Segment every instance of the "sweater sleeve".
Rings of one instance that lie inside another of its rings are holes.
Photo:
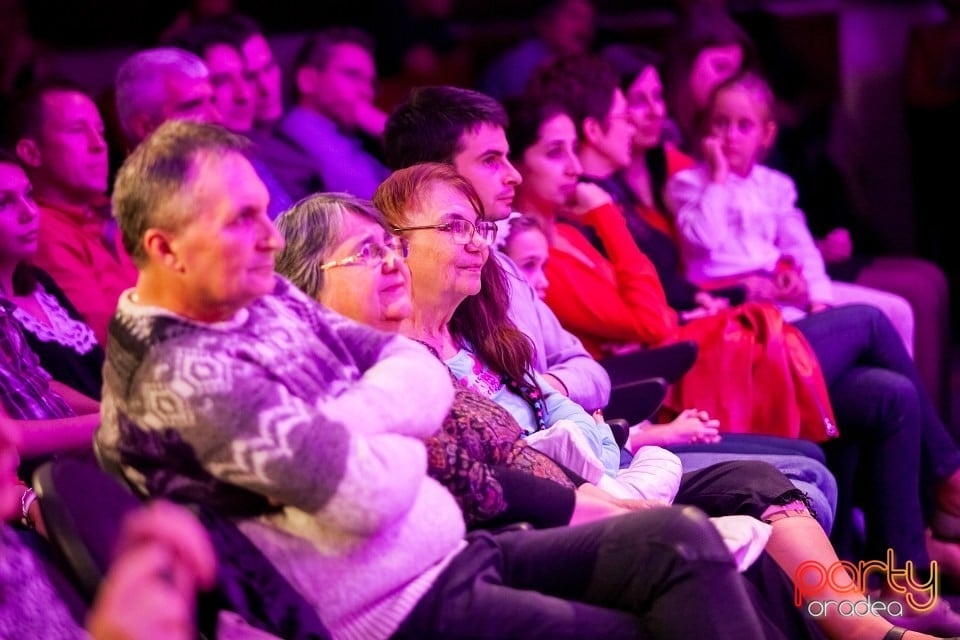
[[[161,357],[154,351],[147,354],[130,384],[130,395],[118,417],[122,429],[126,421],[183,441],[201,468],[218,480],[259,494],[275,503],[287,505],[312,515],[324,526],[364,536],[381,531],[410,510],[426,477],[426,451],[421,440],[391,433],[361,435],[343,421],[344,415],[362,422],[368,414],[343,414],[342,406],[326,398],[311,403],[297,397],[265,369],[228,352],[192,348],[188,341],[176,345],[166,344]],[[368,396],[368,404],[399,405],[410,401],[401,385],[385,395]],[[361,395],[366,383],[363,379],[349,382],[351,394]],[[436,430],[441,422],[424,417],[422,431]],[[436,403],[445,413],[453,392],[445,398],[436,398]],[[200,369],[207,375],[198,380],[194,373]]]
[[[405,337],[397,335],[384,345],[377,360],[362,372],[361,379],[327,402],[326,411],[333,415],[356,416],[350,427],[357,433],[376,433],[389,432],[425,438],[435,433],[448,411],[453,395],[453,386],[447,368],[422,345]]]
[[[547,266],[549,285],[547,299],[563,323],[573,331],[605,341],[656,344],[673,335],[677,326],[677,315],[667,304],[664,292],[653,264],[639,250],[629,234],[622,213],[611,203],[588,213],[584,221],[594,228],[608,255],[615,274],[615,282],[611,282],[594,269],[571,256],[552,250]],[[605,259],[589,245],[573,227],[561,225],[560,232],[566,234],[599,264]]]

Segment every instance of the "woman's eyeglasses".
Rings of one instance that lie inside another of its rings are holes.
[[[454,219],[449,222],[432,225],[400,227],[395,226],[391,229],[397,233],[406,231],[432,229],[450,233],[455,243],[464,245],[470,243],[476,233],[486,245],[492,244],[496,238],[497,232],[497,227],[495,223],[486,221],[480,221],[475,224],[463,219]]]
[[[365,243],[356,254],[337,260],[321,264],[320,269],[324,271],[332,268],[353,265],[362,265],[375,268],[381,265],[390,252],[396,257],[403,259],[408,256],[408,242],[405,238],[397,237],[392,237],[382,244],[378,243]]]

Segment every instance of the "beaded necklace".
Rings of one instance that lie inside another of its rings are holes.
[[[541,389],[535,384],[521,383],[503,373],[500,378],[502,384],[519,396],[532,408],[536,422],[536,431],[541,431],[549,427],[546,422],[546,410]],[[436,357],[442,362],[443,359],[437,349],[425,341],[415,338],[414,340],[422,344]]]
[[[529,404],[533,412],[537,425],[536,431],[541,431],[547,428],[546,419],[546,410],[541,389],[535,384],[521,383],[504,374],[501,378],[502,383],[506,385],[509,389],[518,395]]]

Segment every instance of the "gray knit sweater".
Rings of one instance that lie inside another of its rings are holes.
[[[454,396],[449,375],[441,363],[417,343],[356,324],[320,306],[279,276],[274,290],[221,324],[198,324],[159,309],[136,304],[130,291],[122,296],[110,326],[100,428],[96,436],[106,458],[121,466],[127,477],[150,494],[209,503],[237,519],[240,527],[304,596],[312,602],[335,638],[364,640],[389,637],[463,544],[464,526],[460,511],[449,492],[426,475],[426,455],[422,438],[437,432]]]

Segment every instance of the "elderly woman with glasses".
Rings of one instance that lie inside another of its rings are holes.
[[[489,528],[522,521],[539,528],[582,522],[626,512],[631,504],[618,501],[530,446],[521,437],[521,428],[508,412],[490,400],[465,387],[456,384],[455,400],[441,432],[427,440],[429,473],[448,488],[457,500],[470,528]],[[389,230],[381,215],[369,201],[337,192],[308,196],[277,218],[276,225],[287,243],[276,259],[276,269],[310,296],[351,319],[388,332],[399,332],[403,321],[411,317],[410,272],[405,263],[409,245],[408,239]],[[468,244],[474,228],[467,220],[455,218],[434,228]],[[483,222],[479,228],[490,237],[495,232]]]

